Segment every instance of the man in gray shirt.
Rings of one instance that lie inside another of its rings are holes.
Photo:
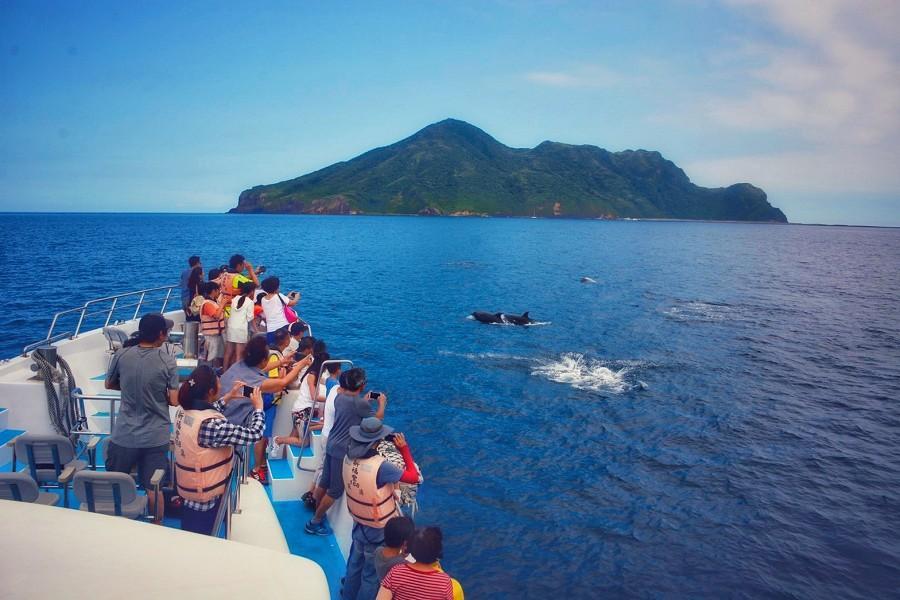
[[[167,456],[170,434],[169,406],[178,406],[178,372],[174,355],[162,348],[173,322],[154,312],[140,319],[138,343],[118,350],[110,362],[105,382],[106,389],[121,390],[121,401],[107,450],[106,471],[128,473],[137,465],[139,481],[149,491],[152,473],[157,469],[166,470],[168,463]],[[154,506],[154,497],[149,495],[151,513],[162,519],[163,506]]]

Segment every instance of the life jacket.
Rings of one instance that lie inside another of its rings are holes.
[[[201,316],[200,335],[213,336],[220,335],[223,331],[225,327],[225,320],[224,311],[221,317],[209,316],[203,313],[203,308],[208,304],[213,304],[218,312],[219,305],[214,301],[209,299],[205,299],[198,314]]]
[[[199,446],[198,439],[200,427],[204,421],[214,418],[225,419],[222,414],[212,409],[202,410],[187,410],[179,409],[176,414],[174,447],[176,472],[176,485],[178,494],[184,499],[199,502],[208,502],[224,494],[227,490],[227,484],[232,471],[233,457],[233,448],[229,446],[220,448],[206,448]]]
[[[274,366],[274,362],[280,361],[283,357],[283,355],[280,351],[270,348],[268,362],[266,368],[268,378],[273,379],[277,379],[279,376],[279,369]],[[283,391],[273,393],[264,393],[263,395],[265,403],[269,406],[274,406],[278,405],[283,397]],[[273,364],[272,368],[268,367]]]
[[[230,314],[231,308],[231,300],[240,294],[240,287],[237,278],[244,277],[241,273],[234,273],[229,271],[221,275],[220,294],[226,298],[225,307],[225,312],[226,316]]]
[[[343,460],[343,476],[348,510],[356,523],[375,528],[384,528],[389,518],[402,515],[395,499],[395,484],[388,484],[379,488],[377,484],[377,474],[381,465],[385,460],[382,456],[377,455],[372,457],[360,459],[351,459],[346,455]]]

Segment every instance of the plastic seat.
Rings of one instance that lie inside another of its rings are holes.
[[[27,465],[32,479],[41,487],[53,486],[64,488],[64,505],[68,507],[68,486],[74,474],[86,468],[88,463],[83,460],[76,460],[74,446],[70,440],[64,436],[52,434],[43,435],[31,434],[25,434],[16,439],[13,467],[19,459]]]
[[[115,472],[81,471],[75,474],[73,484],[73,491],[80,504],[79,509],[85,511],[114,516],[122,516],[134,519],[147,516],[148,497],[137,494],[137,487],[133,478],[129,474]]]
[[[57,506],[60,497],[55,494],[40,491],[38,485],[27,473],[21,472],[13,472],[11,473],[0,473],[0,499],[33,503],[51,506]]]

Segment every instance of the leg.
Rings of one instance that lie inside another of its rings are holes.
[[[313,522],[320,523],[324,518],[327,511],[333,504],[336,500],[342,496],[344,491],[343,474],[343,458],[327,455],[326,460],[327,464],[324,468],[322,481],[327,487],[327,493],[318,504]],[[327,471],[328,479],[324,479]]]
[[[164,514],[165,502],[161,501],[157,504],[153,488],[151,483],[151,479],[154,471],[160,469],[166,472],[168,468],[168,460],[167,455],[169,444],[167,443],[157,447],[141,449],[138,461],[138,478],[147,495],[150,513],[154,516],[157,522],[161,524]]]
[[[207,511],[198,511],[191,509],[186,506],[182,507],[182,530],[197,533],[204,535],[212,535],[212,530],[217,512],[224,496],[219,497],[213,508]]]
[[[361,575],[361,579],[357,595],[358,600],[368,600],[376,597],[379,589],[380,583],[375,567],[375,551],[382,544],[384,540],[383,530],[358,526],[362,530],[364,541],[363,550],[364,558],[364,562]]]
[[[246,342],[244,343],[234,343],[235,348],[234,352],[233,363],[243,359],[244,357],[244,350],[246,346]]]
[[[226,370],[235,362],[234,358],[235,348],[235,343],[226,340],[225,345],[223,361],[223,369]]]
[[[347,563],[347,568],[341,592],[341,600],[357,600],[358,593],[360,590],[365,562],[365,540],[359,532],[361,528],[359,524],[354,524],[352,536],[352,543]]]

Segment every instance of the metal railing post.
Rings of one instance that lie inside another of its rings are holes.
[[[88,304],[85,304],[82,308],[77,325],[71,339],[77,338],[87,310]]]
[[[104,327],[108,326],[111,320],[117,305],[118,297],[113,298],[112,304],[109,309]]]
[[[141,295],[136,308],[133,316],[132,319],[133,320],[137,319],[138,316],[145,297],[146,292],[141,292]]]
[[[297,465],[299,470],[310,472],[314,472],[318,469],[309,469],[301,466],[302,454],[303,449],[308,445],[312,448],[312,437],[311,422],[316,413],[317,405],[321,404],[324,405],[324,401],[318,400],[318,387],[321,381],[322,374],[324,373],[327,365],[332,364],[349,364],[352,369],[353,362],[348,359],[334,359],[323,362],[317,375],[315,396],[313,400],[313,404],[310,410],[310,416],[306,423],[305,429],[301,434],[301,457]],[[301,381],[301,385],[305,385]]]
[[[166,310],[167,305],[170,298],[173,287],[169,287],[167,291],[166,296],[163,302],[162,307],[160,312],[164,314]]]

